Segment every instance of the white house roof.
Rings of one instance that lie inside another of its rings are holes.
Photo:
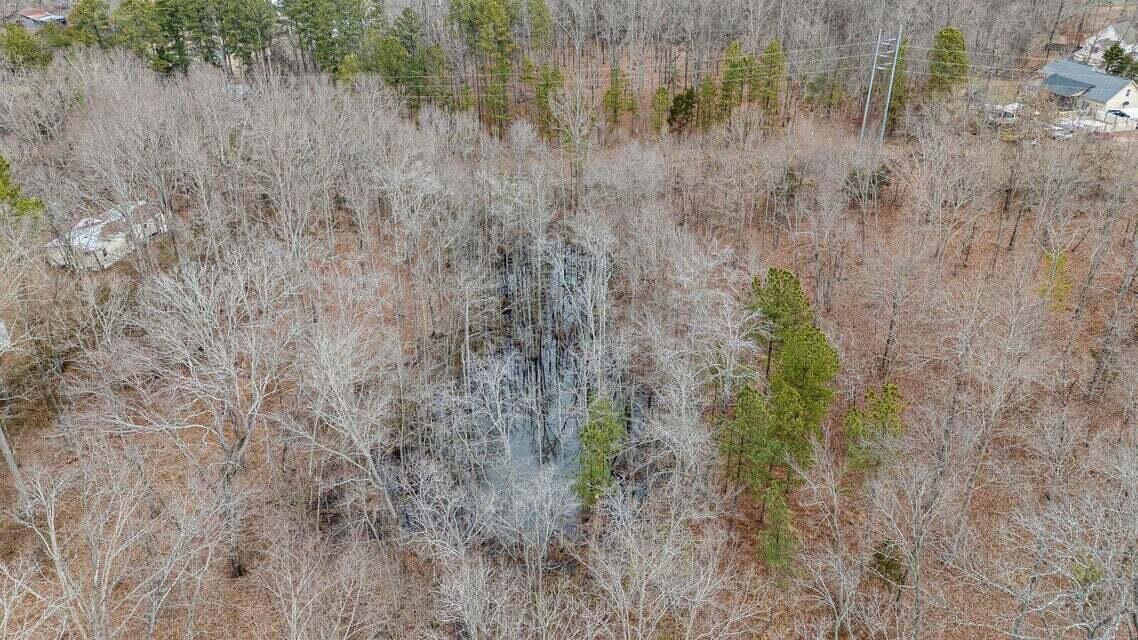
[[[61,247],[69,244],[74,250],[88,253],[96,251],[101,248],[110,240],[111,236],[123,233],[123,222],[125,217],[139,207],[145,205],[144,201],[117,206],[109,210],[101,217],[95,217],[85,218],[76,223],[71,230],[65,233],[60,237],[52,240],[48,243],[47,247]]]
[[[1056,60],[1043,67],[1044,86],[1050,91],[1058,95],[1070,97],[1080,95],[1096,102],[1106,103],[1131,84],[1129,79],[1104,73],[1090,66],[1069,60]]]
[[[1116,42],[1125,47],[1130,44],[1138,43],[1138,27],[1129,21],[1125,21],[1109,25],[1099,32],[1085,41],[1084,46],[1101,45],[1108,45]]]

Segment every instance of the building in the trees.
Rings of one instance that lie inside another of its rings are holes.
[[[1043,67],[1041,89],[1055,98],[1062,110],[1077,111],[1102,119],[1108,119],[1109,112],[1121,112],[1129,115],[1132,120],[1138,121],[1138,85],[1133,80],[1101,72],[1088,65],[1069,60],[1056,60]]]
[[[1075,60],[1089,64],[1096,67],[1102,67],[1104,63],[1104,52],[1117,43],[1124,52],[1138,57],[1138,27],[1131,22],[1119,22],[1108,26],[1099,32],[1083,41],[1074,55]]]
[[[146,202],[136,202],[111,209],[101,217],[85,218],[76,223],[73,228],[45,245],[47,261],[55,266],[95,271],[108,268],[131,253],[135,247],[168,230],[168,226],[163,215],[149,210]]]
[[[61,26],[67,26],[67,16],[51,13],[39,8],[29,7],[17,11],[5,17],[4,22],[18,24],[31,31],[35,32],[51,24],[55,24]]]

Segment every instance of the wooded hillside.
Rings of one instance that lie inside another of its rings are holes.
[[[636,5],[468,0],[379,11],[348,0],[266,2],[125,1],[116,8],[79,0],[66,38],[45,60],[8,57],[0,76],[0,632],[5,639],[261,638],[316,639],[1123,638],[1138,634],[1138,391],[1135,296],[1138,232],[1133,138],[1046,135],[1050,104],[1035,100],[1015,136],[989,123],[979,90],[999,91],[1003,61],[1032,59],[1029,42],[1075,11],[1063,3],[918,3],[896,6],[735,3]],[[894,93],[868,101],[868,134],[858,136],[875,32],[881,19],[906,22],[895,71],[876,80]],[[260,41],[226,32],[228,12],[272,11]],[[817,74],[800,65],[849,46],[850,74]],[[167,22],[221,11],[213,22]]]

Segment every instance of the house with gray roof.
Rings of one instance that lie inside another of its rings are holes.
[[[67,19],[65,16],[51,13],[39,8],[33,7],[28,7],[5,16],[3,22],[17,24],[32,32],[36,32],[48,25],[53,24],[60,26],[67,26]]]
[[[1070,60],[1057,60],[1046,65],[1041,71],[1043,77],[1042,89],[1056,97],[1061,107],[1072,110],[1103,112],[1113,110],[1118,110],[1138,116],[1138,85],[1133,80],[1104,73],[1084,64]]]

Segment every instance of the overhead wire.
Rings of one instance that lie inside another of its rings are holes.
[[[777,79],[790,81],[794,75],[813,70],[814,74],[829,75],[864,69],[864,64],[850,65],[850,61],[871,59],[873,54],[867,51],[827,57],[794,59],[789,56],[782,71],[775,73],[747,73],[737,77],[740,82]],[[532,89],[535,82],[513,79],[498,81],[500,74],[479,71],[471,74],[429,74],[386,76],[388,80],[396,83],[433,80],[450,83],[457,81],[468,85],[474,83],[481,89]],[[995,64],[968,64],[967,72],[960,77],[975,80],[991,80],[990,75],[976,75],[985,72],[1027,74],[1032,72],[1025,66],[1003,66]],[[622,74],[626,82],[658,80],[661,74],[660,69],[676,65],[675,61],[632,65],[632,70]],[[597,66],[571,80],[573,86],[583,89],[601,88],[611,81],[605,72],[613,70],[613,66]],[[720,56],[703,60],[683,66],[688,76],[706,76],[719,71],[729,57]],[[812,51],[835,51],[873,44],[873,41],[788,50],[784,54]],[[918,69],[908,68],[906,74],[916,76],[932,76],[936,74]],[[928,47],[912,47],[906,44],[906,48],[932,52],[948,50]],[[823,67],[827,63],[840,63],[830,68]]]
[[[391,80],[403,81],[408,80],[450,80],[459,76],[471,78],[493,78],[498,75],[491,72],[478,72],[471,74],[421,74],[390,76]],[[730,60],[726,55],[700,60],[691,65],[684,67],[689,74],[696,74],[709,71]],[[817,59],[799,60],[787,59],[786,65],[814,64],[822,62],[846,60],[863,58],[865,54],[858,53]],[[799,53],[805,51],[822,51],[864,46],[872,42],[792,50],[785,50],[783,54]],[[675,61],[662,62],[653,63],[637,63],[631,66],[636,69],[650,69],[677,65]],[[606,71],[612,69],[612,66],[597,66],[587,70],[592,71]],[[645,74],[631,73],[624,74],[626,78],[643,78]],[[520,83],[527,86],[531,83]]]

